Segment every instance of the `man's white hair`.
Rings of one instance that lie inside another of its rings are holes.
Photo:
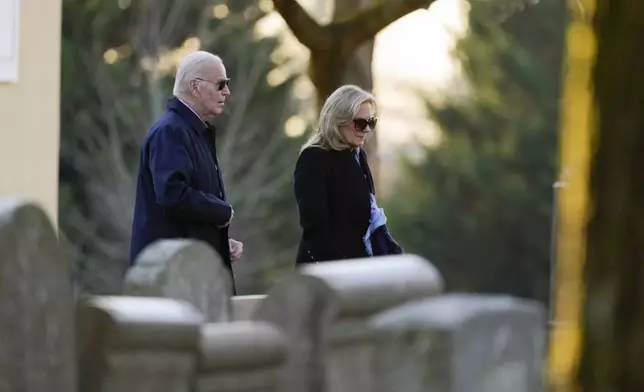
[[[176,73],[173,94],[178,97],[186,96],[190,94],[190,81],[194,79],[202,76],[203,70],[206,66],[215,63],[219,63],[222,61],[220,57],[208,52],[202,51],[196,51],[186,56],[180,63]]]

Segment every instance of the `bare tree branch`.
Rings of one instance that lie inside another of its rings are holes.
[[[372,4],[360,10],[330,24],[325,26],[320,26],[302,7],[296,0],[273,0],[275,7],[300,43],[312,51],[321,51],[332,50],[334,41],[340,42],[345,52],[350,54],[363,43],[375,37],[377,33],[393,22],[406,15],[419,9],[427,8],[437,0],[374,0]]]
[[[426,9],[437,0],[375,0],[372,4],[342,19],[333,22],[329,27],[334,33],[335,38],[341,36],[347,51],[352,52],[365,42],[375,37],[379,32],[392,23],[406,15],[419,9]]]
[[[333,38],[326,27],[320,26],[302,7],[296,0],[273,0],[275,8],[280,14],[290,29],[299,41],[308,48],[312,50],[323,50],[331,47]]]

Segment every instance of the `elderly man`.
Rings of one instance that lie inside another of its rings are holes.
[[[220,58],[210,53],[200,51],[189,54],[180,64],[177,70],[173,93],[174,97],[168,100],[166,110],[153,125],[146,136],[141,150],[131,242],[130,260],[132,265],[143,248],[158,239],[171,238],[189,238],[205,241],[217,251],[232,274],[231,262],[239,258],[243,249],[242,243],[229,238],[228,229],[234,214],[232,206],[226,202],[226,195],[216,152],[215,129],[206,121],[222,113],[226,98],[230,95],[229,84],[225,68]]]

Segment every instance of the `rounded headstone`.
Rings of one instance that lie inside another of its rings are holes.
[[[44,211],[35,205],[15,198],[5,198],[0,200],[0,391],[57,392],[72,392],[76,390],[76,379],[74,343],[74,302],[70,269],[60,249],[54,228]]]
[[[137,259],[135,264],[126,273],[124,294],[131,296],[149,296],[171,298],[186,301],[202,312],[207,322],[218,322],[231,321],[232,317],[231,297],[232,293],[232,279],[229,270],[224,266],[215,250],[205,243],[200,241],[185,239],[169,239],[155,242],[144,249]]]

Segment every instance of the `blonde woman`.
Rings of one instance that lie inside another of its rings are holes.
[[[375,99],[371,94],[354,85],[345,85],[333,92],[324,103],[315,132],[302,148],[294,173],[294,188],[303,232],[296,260],[297,264],[402,253],[402,249],[387,231],[385,212],[377,206],[373,179],[362,146],[377,124]]]

